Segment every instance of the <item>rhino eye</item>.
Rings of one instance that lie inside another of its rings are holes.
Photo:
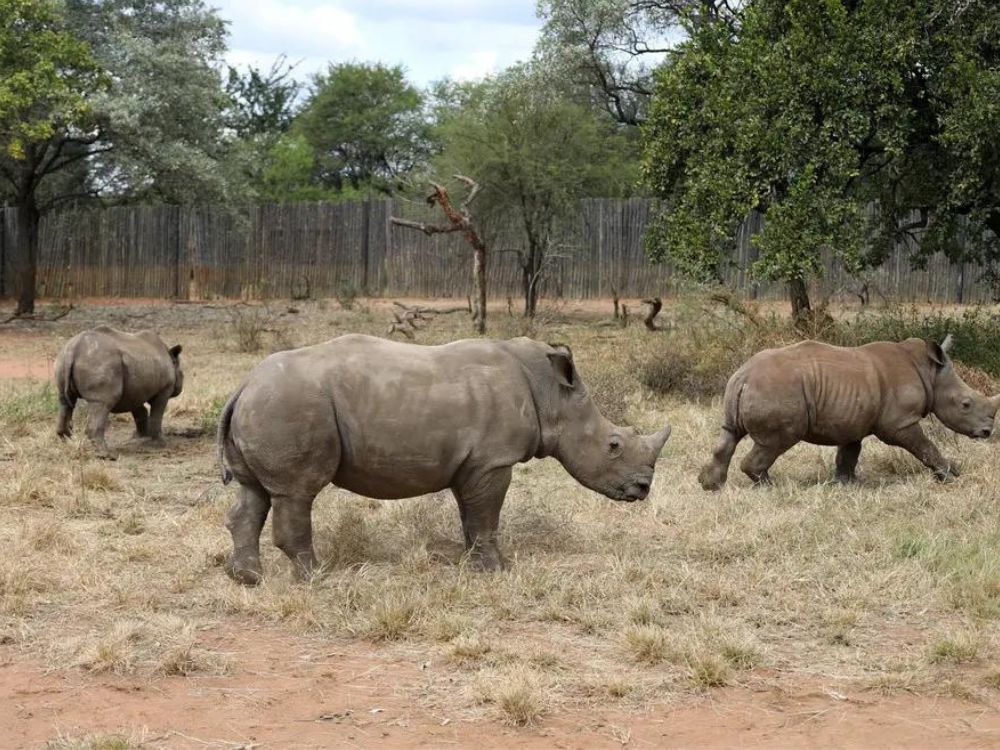
[[[622,447],[621,442],[618,438],[611,438],[608,443],[608,448],[610,453],[615,454],[619,453]]]
[[[962,401],[962,408],[966,410],[967,410],[972,407],[971,406],[971,401],[972,400],[966,399]]]

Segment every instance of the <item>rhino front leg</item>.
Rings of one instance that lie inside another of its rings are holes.
[[[861,441],[846,444],[839,447],[837,452],[836,463],[835,481],[843,484],[850,483],[856,480],[856,468],[862,447]]]
[[[950,476],[959,477],[958,465],[944,457],[936,446],[926,435],[919,424],[915,424],[886,437],[879,436],[886,443],[903,448],[909,452],[931,470],[938,481],[946,481]]]
[[[105,404],[98,402],[89,402],[88,407],[88,418],[87,435],[97,448],[98,457],[115,460],[118,454],[109,449],[106,440],[106,431],[109,419],[110,410]]]
[[[147,435],[153,445],[157,447],[162,447],[166,444],[162,437],[162,422],[165,411],[170,395],[170,391],[163,391],[150,401],[150,406]]]
[[[245,585],[256,585],[262,580],[263,574],[260,558],[259,547],[260,534],[271,506],[271,497],[261,486],[250,486],[241,484],[237,501],[231,506],[226,515],[225,524],[233,538],[233,553],[224,567],[225,571],[233,580]]]
[[[311,514],[314,496],[273,496],[272,501],[273,514],[272,519],[272,534],[274,544],[286,554],[292,562],[294,575],[300,580],[308,580],[314,573],[317,563],[312,543]]]
[[[755,441],[753,446],[741,463],[741,469],[752,481],[756,485],[766,485],[771,483],[769,469],[778,458],[795,443],[784,444],[766,445]]]
[[[466,546],[471,567],[478,570],[489,571],[503,569],[504,563],[497,541],[500,513],[512,475],[512,467],[503,467],[468,479],[452,488],[459,506]]]
[[[718,441],[713,451],[712,458],[701,470],[697,480],[705,491],[712,491],[720,489],[726,482],[730,463],[734,452],[743,435],[738,435],[726,428],[723,428]]]
[[[147,437],[149,428],[149,414],[145,404],[131,411],[135,424],[135,437],[140,438]]]

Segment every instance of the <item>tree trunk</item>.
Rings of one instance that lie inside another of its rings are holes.
[[[529,243],[529,251],[522,264],[522,282],[525,305],[524,310],[524,316],[532,318],[537,314],[538,284],[540,280],[541,252],[533,243]]]
[[[484,334],[486,329],[486,256],[485,248],[480,242],[474,245],[473,260],[473,272],[477,298],[476,320],[475,324],[477,333]]]
[[[16,315],[30,315],[34,313],[37,264],[38,235],[40,215],[34,200],[34,195],[20,199],[16,207],[17,222],[14,257],[15,261],[15,295],[17,299]]]
[[[788,288],[789,296],[792,308],[792,314],[793,320],[798,320],[811,314],[811,308],[806,281],[801,279],[793,279],[788,282]]]

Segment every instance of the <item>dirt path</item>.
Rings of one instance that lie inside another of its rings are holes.
[[[422,661],[419,649],[290,636],[240,623],[226,623],[203,635],[205,644],[230,655],[227,676],[165,677],[147,680],[111,675],[89,676],[76,671],[48,673],[6,647],[0,647],[0,718],[4,748],[36,748],[55,737],[118,732],[145,740],[146,746],[172,748],[470,747],[576,748],[581,747],[921,747],[978,748],[1000,746],[1000,712],[997,707],[951,699],[908,695],[888,696],[854,690],[836,682],[764,673],[752,676],[745,684],[693,697],[680,705],[655,705],[634,710],[582,708],[552,711],[535,727],[517,730],[491,718],[488,707],[478,716],[437,704],[448,683],[450,666]]]

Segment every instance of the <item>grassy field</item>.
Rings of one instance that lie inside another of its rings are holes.
[[[350,310],[321,302],[273,304],[270,308],[175,306],[83,307],[57,323],[1,336],[4,362],[47,361],[75,331],[104,321],[126,328],[156,327],[167,342],[184,345],[185,391],[169,408],[165,421],[167,448],[159,451],[130,441],[130,422],[113,420],[108,442],[122,449],[118,462],[99,461],[82,436],[63,443],[55,435],[56,398],[51,385],[37,378],[0,378],[0,548],[0,640],[9,651],[48,668],[114,676],[225,675],[229,657],[201,636],[208,629],[267,625],[278,632],[405,649],[444,667],[449,679],[426,685],[416,700],[511,725],[542,724],[565,708],[598,705],[633,710],[772,675],[819,676],[874,693],[946,696],[994,707],[1000,694],[1000,530],[997,524],[1000,475],[995,442],[972,442],[931,423],[929,430],[944,452],[962,460],[962,477],[940,485],[908,454],[866,440],[856,487],[832,486],[834,449],[800,445],[777,462],[771,488],[756,489],[736,470],[723,492],[708,494],[695,481],[718,433],[720,396],[695,400],[648,389],[648,362],[680,342],[684,317],[672,331],[650,333],[637,324],[621,330],[591,310],[551,309],[532,325],[497,310],[489,324],[492,336],[530,335],[571,344],[580,373],[608,415],[648,432],[668,421],[674,426],[646,503],[616,504],[578,486],[553,459],[518,466],[502,517],[502,548],[513,566],[501,575],[474,574],[463,565],[457,507],[448,493],[401,501],[373,501],[330,487],[315,505],[316,545],[325,572],[309,584],[293,583],[287,560],[263,537],[266,584],[253,590],[234,585],[221,570],[231,542],[221,520],[236,491],[220,484],[214,449],[214,424],[222,403],[248,370],[272,349],[313,343],[347,331],[385,334],[389,308],[361,301]],[[439,315],[417,334],[419,343],[437,343],[470,335],[467,315]],[[63,738],[53,738],[52,747],[98,746]]]

